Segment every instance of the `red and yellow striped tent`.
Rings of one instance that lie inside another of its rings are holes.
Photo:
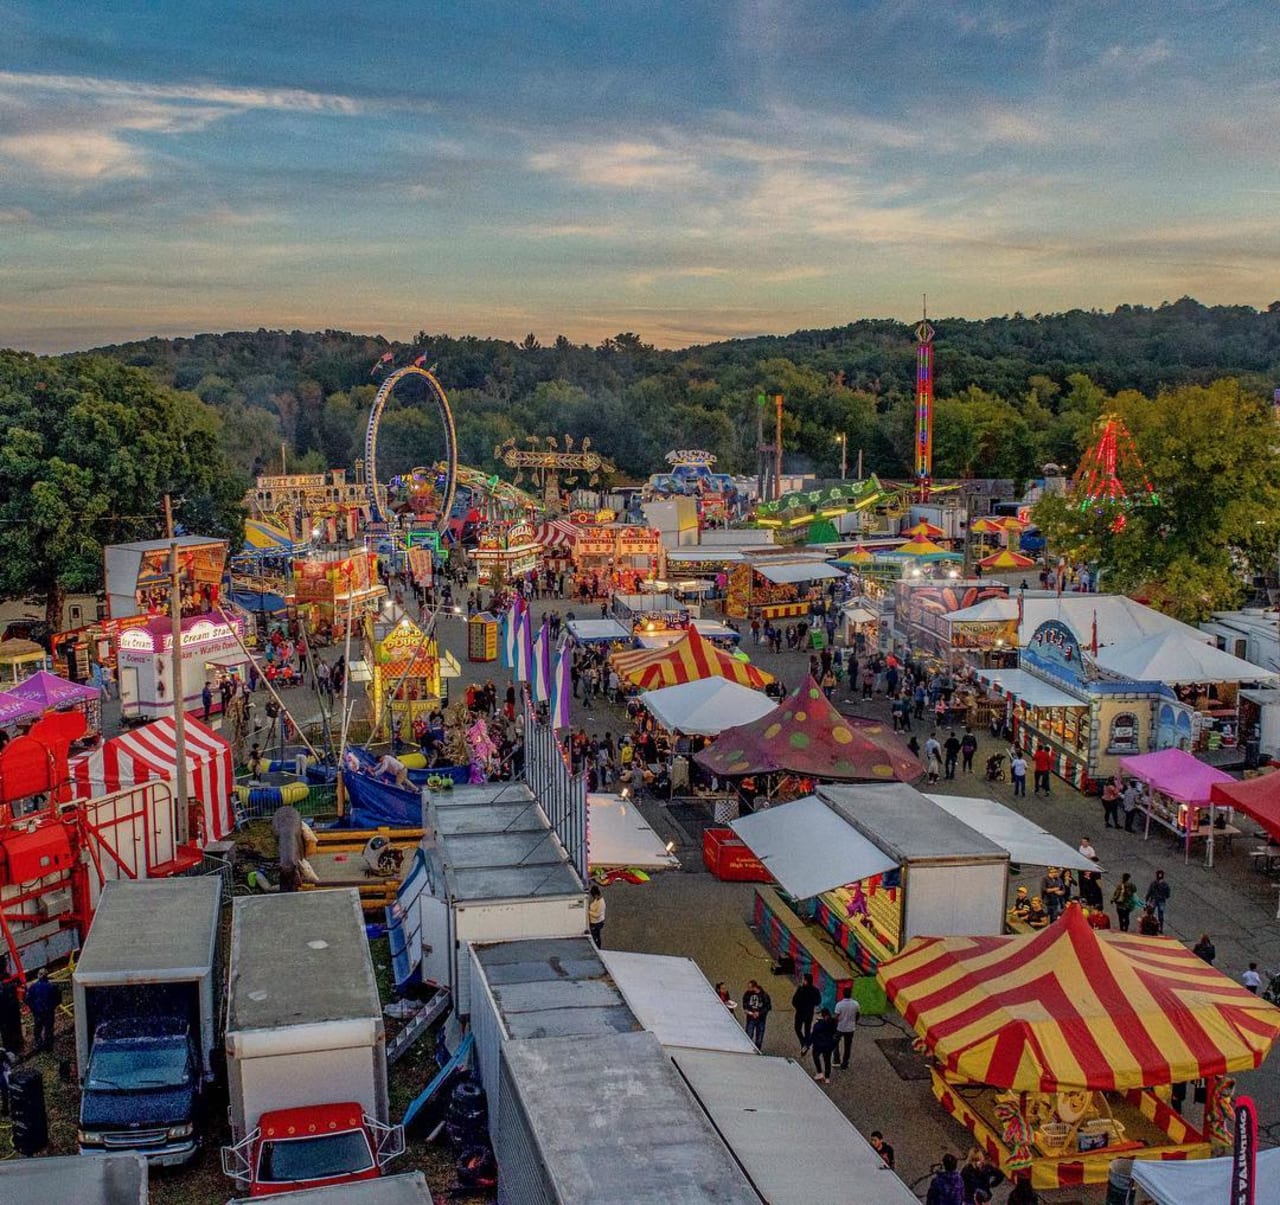
[[[1048,1092],[1069,1089],[1119,1091],[1188,1081],[1258,1067],[1280,1033],[1280,1011],[1198,958],[1174,939],[1092,929],[1078,906],[1072,905],[1058,922],[1031,936],[918,938],[877,970],[885,992],[947,1071],[975,1083],[1017,1091]]]
[[[997,552],[980,560],[978,564],[985,570],[1016,570],[1029,568],[1036,564],[1035,560],[1020,553],[1004,548]]]
[[[690,627],[682,638],[664,649],[636,649],[615,653],[611,661],[623,680],[645,689],[655,689],[717,676],[758,690],[773,681],[772,675],[723,651],[704,638],[694,627]]]

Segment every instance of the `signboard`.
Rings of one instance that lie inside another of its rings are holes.
[[[1080,642],[1072,630],[1065,624],[1057,620],[1050,620],[1039,625],[1021,653],[1022,665],[1040,670],[1058,679],[1077,684],[1084,684],[1090,676],[1084,661]]]
[[[257,490],[280,490],[321,488],[327,484],[325,474],[291,474],[288,475],[261,476],[257,478]]]
[[[951,625],[951,644],[953,648],[989,649],[998,647],[1017,648],[1018,624],[1016,619],[1006,620],[955,622]]]
[[[1230,1205],[1255,1205],[1257,1189],[1257,1121],[1255,1104],[1250,1097],[1236,1097],[1233,1130],[1233,1145]]]
[[[410,571],[415,583],[421,586],[426,586],[431,584],[433,580],[433,554],[430,547],[411,547],[408,552],[408,559]]]

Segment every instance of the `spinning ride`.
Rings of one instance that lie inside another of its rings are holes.
[[[386,403],[397,385],[408,377],[419,377],[425,381],[428,396],[435,406],[444,432],[445,454],[436,471],[444,478],[439,482],[441,503],[436,524],[438,531],[447,527],[454,499],[458,467],[456,430],[447,396],[433,372],[415,363],[391,372],[382,383],[371,407],[365,443],[366,486],[371,521],[381,523],[389,521],[378,498],[378,476],[376,456],[379,426]]]

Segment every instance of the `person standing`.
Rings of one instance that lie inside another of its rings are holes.
[[[942,766],[942,749],[935,730],[925,742],[924,751],[929,784],[937,784]]]
[[[885,1140],[881,1131],[873,1130],[869,1137],[870,1144],[880,1157],[885,1167],[894,1171],[895,1163],[895,1154],[893,1146]]]
[[[1138,815],[1138,807],[1141,796],[1141,788],[1136,780],[1130,782],[1122,793],[1121,802],[1124,815],[1124,831],[1131,833],[1135,831],[1133,827]]]
[[[206,723],[210,718],[212,710],[212,700],[213,696],[211,687],[207,679],[201,691],[201,698],[203,710],[203,719]]]
[[[1108,780],[1102,790],[1101,798],[1104,811],[1104,821],[1105,827],[1120,828],[1119,812],[1120,808],[1120,792],[1114,780]]]
[[[1165,878],[1164,870],[1156,870],[1154,878],[1148,887],[1145,899],[1147,903],[1151,905],[1159,924],[1159,929],[1162,934],[1165,926],[1165,912],[1171,893],[1171,889]]]
[[[990,1192],[1005,1180],[1005,1176],[990,1160],[982,1149],[976,1146],[970,1150],[964,1165],[961,1169],[961,1176],[964,1187],[964,1199],[967,1204],[982,1200],[990,1201]]]
[[[1133,884],[1133,877],[1126,871],[1117,883],[1116,888],[1111,894],[1111,907],[1116,909],[1116,922],[1120,927],[1120,932],[1129,932],[1129,917],[1133,915],[1133,909],[1138,902],[1137,893]]]
[[[1037,748],[1034,754],[1034,762],[1035,780],[1033,794],[1038,796],[1042,791],[1047,798],[1050,794],[1050,774],[1053,760],[1052,753],[1042,742]]]
[[[813,1026],[811,1037],[813,1056],[816,1072],[813,1078],[818,1082],[825,1083],[831,1082],[832,1056],[837,1044],[836,1025],[830,1010],[824,1007],[820,1011],[818,1018]]]
[[[848,1069],[853,1041],[860,1012],[860,1006],[853,996],[852,987],[846,987],[840,1000],[835,1007],[835,1024],[837,1039],[839,1044],[841,1069]]]
[[[37,1051],[53,1049],[56,1011],[60,1000],[59,988],[49,979],[47,968],[40,968],[36,982],[26,990],[26,1003],[32,1015],[34,1024],[34,1047]]]
[[[944,745],[945,757],[945,779],[954,780],[958,760],[961,748],[961,743],[955,732],[951,730]]]
[[[1046,876],[1042,881],[1040,895],[1050,921],[1055,921],[1061,913],[1066,901],[1066,889],[1059,867],[1049,867]]]
[[[1014,796],[1026,797],[1026,788],[1027,762],[1020,749],[1014,752],[1010,765],[1010,770]]]
[[[942,1156],[942,1168],[933,1178],[929,1186],[924,1205],[964,1205],[964,1183],[957,1168],[958,1160],[954,1154],[947,1152]]]
[[[772,1010],[772,1003],[768,993],[755,980],[751,979],[741,1001],[744,1014],[744,1025],[747,1035],[758,1049],[762,1049],[768,1013]]]
[[[597,948],[602,948],[602,934],[606,917],[606,904],[599,885],[593,885],[590,890],[587,914],[589,929],[592,940]]]
[[[1192,951],[1196,956],[1210,965],[1214,963],[1216,956],[1216,948],[1209,934],[1206,932],[1201,934]]]
[[[815,1013],[821,1003],[821,993],[815,983],[805,978],[798,986],[792,998],[792,1006],[794,1010],[794,1030],[800,1045],[802,1054],[808,1051],[811,1044],[811,1034]]]
[[[960,745],[961,757],[961,767],[963,772],[967,774],[973,773],[973,761],[978,745],[976,735],[967,726]]]

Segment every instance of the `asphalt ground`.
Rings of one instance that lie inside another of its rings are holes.
[[[937,784],[936,792],[990,797],[1027,816],[1073,846],[1089,835],[1102,866],[1104,899],[1125,870],[1143,890],[1160,867],[1172,887],[1165,931],[1190,946],[1207,930],[1217,946],[1217,967],[1235,978],[1254,960],[1265,970],[1280,970],[1280,926],[1276,883],[1250,869],[1251,827],[1230,852],[1218,846],[1216,867],[1209,869],[1197,858],[1187,864],[1163,828],[1149,838],[1104,828],[1101,804],[1054,778],[1051,797],[1015,799],[1009,782],[989,784],[977,773]],[[711,982],[724,981],[737,1000],[750,978],[758,979],[774,999],[763,1048],[767,1054],[800,1058],[789,1001],[795,984],[770,972],[771,959],[749,927],[753,885],[720,882],[703,868],[700,831],[711,819],[692,806],[641,797],[639,808],[663,839],[674,841],[683,869],[654,876],[644,885],[615,884],[607,889],[608,917],[603,940],[610,947],[694,958]],[[891,1010],[885,1018],[864,1018],[858,1029],[849,1071],[835,1070],[826,1092],[864,1134],[879,1128],[896,1148],[898,1174],[923,1197],[930,1169],[946,1150],[963,1156],[970,1137],[935,1101],[926,1080],[900,1078],[876,1040],[909,1036],[901,1018]],[[1238,1091],[1252,1096],[1258,1104],[1264,1147],[1280,1141],[1280,1053],[1257,1071],[1238,1075]],[[461,662],[464,677],[450,686],[456,695],[469,682],[493,681],[504,690],[511,675],[497,663],[468,662],[465,621],[446,616],[437,627],[441,642]],[[631,727],[624,708],[597,700],[589,710],[575,699],[570,719],[591,734],[620,736]],[[808,651],[775,654],[752,646],[748,634],[742,646],[763,666],[793,688],[807,670]],[[868,702],[850,698],[844,683],[835,696],[841,710],[889,721],[888,701],[881,697]],[[1069,1189],[1045,1196],[1058,1204],[1102,1205],[1104,1189]],[[595,617],[599,607],[536,599],[531,605],[535,621],[548,609]],[[310,690],[290,692],[285,701],[303,720],[315,695]],[[976,767],[1005,746],[980,730]],[[1043,869],[1029,866],[1010,883],[1037,889]],[[113,725],[119,707],[109,703],[106,718]],[[930,727],[917,722],[915,730],[922,742]]]

